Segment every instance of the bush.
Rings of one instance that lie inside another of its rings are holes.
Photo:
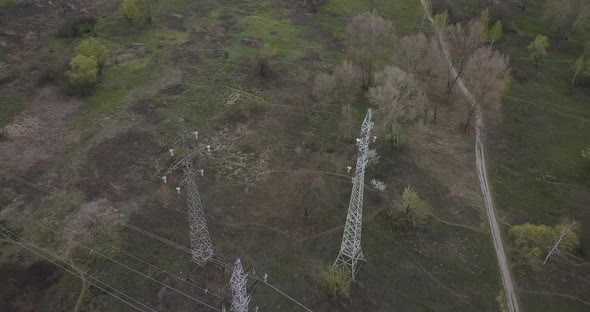
[[[124,0],[122,5],[125,18],[127,19],[127,21],[133,24],[149,24],[152,22],[153,10],[153,5],[150,0]]]
[[[271,73],[270,66],[271,68],[271,61],[278,55],[278,50],[273,47],[269,45],[266,45],[258,50],[255,59],[255,69],[258,75],[262,78],[269,78]]]
[[[429,204],[420,198],[419,194],[410,187],[408,185],[404,190],[400,196],[392,201],[388,214],[393,222],[395,227],[406,230],[419,228],[425,223],[431,213],[431,208]]]
[[[108,59],[109,55],[109,51],[100,41],[95,38],[87,38],[80,43],[76,48],[77,55],[82,55],[88,57],[94,57],[97,61],[99,68],[103,66],[104,62]]]
[[[78,55],[74,57],[70,63],[70,70],[66,72],[68,79],[69,84],[76,89],[83,90],[92,87],[96,84],[98,76],[98,63],[97,59],[93,56],[88,57],[83,55]]]
[[[323,284],[327,287],[328,293],[330,296],[335,298],[340,297],[348,296],[350,292],[351,284],[351,278],[343,267],[337,266],[329,266],[326,270],[321,276]]]
[[[393,130],[388,136],[389,141],[398,149],[404,149],[407,145],[407,140],[406,138],[401,131],[397,130]]]
[[[97,21],[96,17],[92,16],[83,16],[70,19],[63,23],[58,30],[57,35],[58,37],[67,38],[72,38],[82,36],[83,34],[94,33],[94,28]]]

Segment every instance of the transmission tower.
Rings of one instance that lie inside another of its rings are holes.
[[[166,170],[162,179],[165,184],[167,180],[166,176],[181,166],[183,170],[183,177],[180,183],[186,189],[190,231],[191,255],[192,261],[201,266],[205,265],[213,255],[212,245],[202,204],[200,195],[197,187],[195,170],[193,168],[193,159],[199,150],[195,145],[190,143],[198,138],[198,132],[187,132],[183,122],[182,124],[183,130],[176,142],[182,143],[185,148],[189,150],[186,156],[182,157]],[[173,149],[170,149],[170,154],[174,155]],[[180,186],[175,189],[180,193]],[[210,150],[209,144],[206,150]],[[204,170],[201,170],[201,176]]]
[[[361,132],[361,137],[357,139],[358,153],[353,184],[345,226],[340,249],[338,256],[335,261],[334,266],[342,266],[348,271],[352,279],[354,280],[360,266],[359,261],[365,261],[361,246],[362,217],[365,168],[367,163],[369,147],[373,125],[371,108],[369,109],[363,122]]]
[[[247,287],[247,273],[244,272],[240,259],[238,258],[235,264],[231,278],[230,283],[232,295],[232,305],[231,310],[234,312],[248,312],[248,306],[250,298],[247,294],[246,285]]]

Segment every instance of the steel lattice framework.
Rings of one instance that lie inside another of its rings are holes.
[[[200,195],[197,187],[195,170],[193,168],[193,159],[198,153],[198,149],[194,142],[198,137],[198,132],[188,132],[183,119],[180,119],[181,123],[182,131],[175,141],[173,146],[180,143],[184,148],[189,150],[188,154],[175,162],[164,172],[163,181],[167,183],[166,176],[182,166],[183,171],[183,177],[180,183],[186,189],[190,231],[191,253],[191,260],[201,266],[205,265],[213,256],[212,244],[208,230],[207,224]],[[173,149],[170,149],[170,154],[173,155]],[[180,186],[176,189],[180,192]]]
[[[231,310],[235,312],[248,312],[248,306],[250,298],[247,294],[247,273],[244,272],[240,259],[237,259],[231,278],[230,283],[232,295],[232,306]]]
[[[340,250],[338,256],[335,261],[334,266],[342,266],[349,272],[352,279],[354,280],[360,266],[359,261],[365,261],[361,246],[362,217],[363,213],[363,201],[364,187],[365,169],[368,159],[368,154],[371,137],[371,131],[373,127],[372,114],[371,109],[369,109],[363,122],[361,132],[361,137],[357,140],[358,144],[358,154],[353,182],[353,186],[343,235]]]
[[[192,165],[192,158],[188,157],[182,160],[183,164],[184,182],[187,194],[187,204],[189,216],[191,251],[192,260],[202,267],[213,255],[212,245],[202,204],[199,192],[198,191],[195,172]]]

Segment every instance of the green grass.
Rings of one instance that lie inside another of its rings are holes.
[[[588,305],[572,299],[560,296],[548,294],[538,294],[524,293],[520,292],[520,299],[524,310],[529,311],[537,311],[541,312],[546,311],[556,311],[579,312],[588,311],[589,307]]]
[[[294,62],[300,59],[308,53],[319,49],[319,44],[311,42],[305,38],[306,34],[304,30],[291,22],[288,18],[265,12],[261,14],[247,16],[239,20],[235,26],[235,32],[232,36],[230,52],[230,59],[236,61],[246,57],[255,55],[256,49],[248,47],[242,44],[241,40],[245,38],[256,39],[261,39],[265,46],[273,48],[277,50],[277,57],[283,62]]]
[[[589,144],[587,139],[590,135],[590,127],[586,126],[590,119],[590,110],[587,104],[588,92],[582,88],[572,88],[568,85],[573,74],[569,61],[574,60],[583,48],[574,43],[566,44],[567,49],[552,47],[549,51],[549,59],[536,68],[531,60],[522,58],[528,57],[527,45],[539,30],[535,28],[537,23],[520,17],[517,24],[519,32],[506,35],[499,48],[512,57],[513,83],[507,98],[503,100],[504,112],[504,120],[499,128],[491,129],[490,136],[495,140],[501,140],[507,144],[507,150],[492,157],[497,174],[492,178],[498,206],[516,219],[553,225],[561,217],[568,216],[579,217],[590,209],[583,204],[590,199],[587,193],[583,192],[585,181],[583,176],[585,165],[584,161],[580,156],[580,150]],[[535,8],[526,14],[540,13]],[[546,174],[555,178],[542,179]],[[557,45],[552,39],[552,46]]]
[[[1,128],[8,124],[20,113],[24,110],[31,101],[31,97],[27,95],[20,93],[13,89],[6,86],[2,86],[4,87],[0,87],[0,97],[1,101],[0,108],[0,128]]]
[[[18,2],[17,0],[0,0],[0,9],[7,9],[12,7],[19,3]]]
[[[341,41],[345,41],[346,37],[346,25],[349,19],[358,14],[364,13],[368,11],[367,1],[361,0],[329,0],[320,7],[319,19],[322,27],[330,31],[334,37]],[[392,22],[394,29],[394,33],[399,36],[407,34],[419,28],[423,17],[423,11],[419,1],[393,0],[395,1],[375,1],[376,14],[384,17]]]

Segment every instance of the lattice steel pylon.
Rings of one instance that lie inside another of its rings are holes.
[[[187,195],[187,204],[189,216],[191,251],[191,256],[193,261],[202,267],[213,255],[212,245],[200,196],[197,186],[195,172],[192,165],[192,157],[188,157],[183,160],[184,183]]]
[[[232,297],[232,302],[231,311],[236,312],[248,312],[248,305],[250,301],[250,298],[247,294],[247,273],[244,272],[240,259],[238,258],[234,267],[230,282]]]
[[[353,184],[345,226],[340,249],[338,256],[335,261],[334,266],[342,266],[349,272],[352,279],[354,280],[360,267],[359,261],[365,261],[361,246],[362,219],[363,211],[363,200],[364,188],[365,168],[367,164],[369,147],[373,125],[371,108],[369,109],[363,122],[361,130],[361,138],[357,139],[358,149],[358,153]]]
[[[167,181],[166,176],[180,167],[183,169],[183,177],[180,183],[186,190],[186,194],[190,231],[191,255],[191,260],[201,266],[205,265],[213,256],[212,244],[208,230],[207,224],[200,195],[197,187],[195,170],[193,168],[193,159],[199,150],[191,143],[198,138],[198,132],[188,132],[181,118],[182,132],[176,142],[181,144],[188,150],[188,154],[182,157],[166,170],[163,177],[164,183]],[[170,149],[170,154],[173,155],[173,149]],[[180,193],[180,187],[176,188]],[[194,139],[190,138],[194,135]]]

